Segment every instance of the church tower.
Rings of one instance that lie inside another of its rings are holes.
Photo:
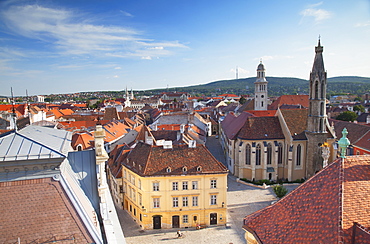
[[[323,48],[320,43],[320,38],[318,44],[315,48],[315,56],[312,70],[310,74],[309,93],[309,108],[307,124],[306,136],[308,140],[307,145],[306,177],[310,177],[312,176],[323,167],[323,159],[321,156],[321,150],[320,146],[326,141],[327,137],[326,124],[327,126],[326,103],[327,74],[324,68],[323,54]]]
[[[257,73],[257,78],[255,82],[254,81],[255,87],[255,104],[254,109],[257,110],[267,110],[267,101],[268,97],[267,88],[267,83],[268,83],[265,77],[265,70],[264,66],[261,60],[259,66],[258,64]]]

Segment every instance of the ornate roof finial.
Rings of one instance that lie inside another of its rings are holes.
[[[262,58],[260,58],[260,64],[262,64]]]
[[[321,37],[319,34],[318,41],[318,47],[322,46],[321,45],[320,41]]]
[[[344,158],[346,158],[346,150],[347,148],[350,144],[350,142],[348,138],[347,137],[348,132],[346,128],[344,128],[342,132],[342,138],[338,141],[339,149],[340,147],[341,156],[339,157]]]

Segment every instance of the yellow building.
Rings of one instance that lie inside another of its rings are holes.
[[[143,229],[178,228],[195,227],[199,225],[226,225],[227,175],[228,171],[225,166],[214,158],[204,145],[190,147],[186,145],[175,145],[153,146],[143,143],[138,143],[135,148],[131,150],[126,159],[122,161],[124,201],[124,209],[140,224]]]

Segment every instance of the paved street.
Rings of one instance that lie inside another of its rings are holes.
[[[228,178],[227,208],[228,206],[227,226],[208,227],[197,231],[195,228],[181,229],[184,234],[183,238],[179,239],[175,238],[177,229],[142,230],[131,218],[124,210],[118,210],[118,212],[126,240],[127,244],[146,243],[211,243],[240,244],[245,243],[244,236],[244,232],[242,228],[242,221],[245,216],[271,204],[275,198],[271,188],[266,189],[262,189],[246,185],[236,182],[236,177],[229,175]],[[225,163],[224,156],[218,141],[215,137],[208,137],[207,146],[213,155],[221,162]],[[294,186],[288,189],[290,190],[296,187]]]

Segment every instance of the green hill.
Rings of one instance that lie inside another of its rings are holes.
[[[227,93],[231,93],[239,95],[244,94],[248,94],[252,95],[254,92],[254,83],[256,79],[255,77],[248,78],[225,80],[216,81],[205,84],[185,87],[177,87],[169,89],[169,91],[186,92],[196,95],[202,94],[207,95]],[[370,92],[370,78],[353,76],[342,76],[340,77],[336,77],[328,78],[328,84],[327,93],[328,95],[348,93],[353,94],[361,95],[367,92]],[[268,90],[269,96],[277,96],[293,94],[308,94],[308,80],[286,77],[266,77],[268,84]],[[168,91],[167,89],[157,89],[153,90],[148,91],[154,93]]]

